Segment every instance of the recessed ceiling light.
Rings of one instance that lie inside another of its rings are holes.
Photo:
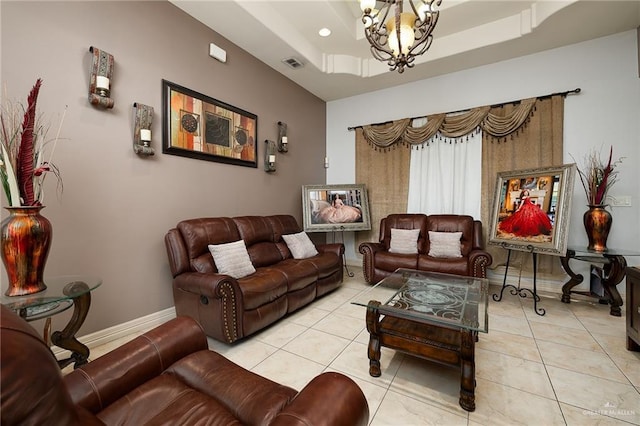
[[[318,34],[322,37],[327,37],[331,34],[331,30],[327,28],[323,28],[319,30]]]

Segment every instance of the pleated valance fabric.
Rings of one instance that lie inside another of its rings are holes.
[[[479,128],[487,135],[497,138],[503,138],[517,131],[524,125],[532,113],[538,98],[523,99],[507,116],[501,116],[491,113],[491,106],[485,106],[474,108],[466,112],[451,114],[443,113],[427,116],[427,121],[425,125],[418,127],[411,127],[412,118],[408,118],[397,120],[389,123],[368,125],[362,126],[364,136],[366,141],[375,147],[385,149],[389,148],[396,144],[403,144],[411,146],[423,144],[439,132],[443,136],[449,138],[459,138],[475,131]]]

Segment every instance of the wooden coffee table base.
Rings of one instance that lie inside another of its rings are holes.
[[[369,375],[376,377],[381,376],[380,363],[381,350],[382,346],[397,350],[435,362],[460,368],[461,372],[461,385],[459,403],[461,407],[467,411],[475,411],[475,344],[477,332],[471,330],[419,322],[403,318],[395,317],[385,311],[384,318],[380,321],[379,302],[372,301],[367,309],[366,322],[370,337],[368,349],[368,357],[370,361]]]

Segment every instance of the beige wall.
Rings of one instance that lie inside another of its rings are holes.
[[[64,194],[56,200],[54,179],[49,178],[43,214],[54,224],[53,243],[46,269],[46,275],[79,274],[98,275],[104,284],[94,292],[91,310],[80,336],[172,307],[171,279],[163,242],[164,233],[182,219],[205,216],[257,215],[282,213],[293,214],[301,221],[301,184],[325,183],[324,167],[326,124],[325,103],[165,1],[117,2],[1,2],[1,79],[11,99],[24,99],[38,76],[44,79],[38,110],[54,119],[68,104],[68,110],[54,159],[64,178]],[[161,154],[161,79],[168,80],[258,115],[259,168],[255,169]],[[94,108],[87,100],[91,45],[115,55],[115,68],[111,91],[116,105],[111,111]],[[154,106],[153,143],[157,155],[141,159],[132,151],[132,129],[133,101]],[[263,172],[264,140],[277,138],[277,121],[288,123],[290,153],[278,155],[276,174]],[[208,56],[209,44],[213,42],[227,51],[226,65]],[[6,290],[6,273],[1,270],[2,291]],[[56,318],[56,324],[64,323],[66,313]]]

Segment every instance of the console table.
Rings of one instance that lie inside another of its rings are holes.
[[[27,321],[32,321],[47,318],[47,322],[45,326],[45,340],[59,347],[71,351],[71,357],[57,362],[61,369],[74,362],[74,369],[88,362],[89,352],[88,347],[77,340],[75,335],[83,324],[89,310],[91,299],[90,292],[100,286],[102,282],[100,278],[83,276],[60,276],[43,279],[47,288],[43,291],[28,295],[11,297],[2,295],[0,302],[18,314]],[[50,317],[67,310],[73,305],[74,308],[72,316],[65,328],[61,331],[57,331],[52,334],[49,341],[50,325]]]
[[[569,247],[565,256],[560,258],[562,266],[570,278],[562,287],[562,294],[561,301],[565,303],[570,303],[570,297],[572,293],[599,298],[601,302],[610,304],[610,315],[615,316],[621,316],[621,308],[623,301],[616,287],[625,278],[625,271],[627,264],[625,256],[640,256],[639,252],[609,248],[604,252],[598,252],[585,248]],[[604,297],[600,295],[595,294],[590,291],[576,291],[571,289],[583,281],[583,276],[572,271],[569,264],[572,259],[591,263],[599,266],[602,270],[602,284],[604,292]]]

